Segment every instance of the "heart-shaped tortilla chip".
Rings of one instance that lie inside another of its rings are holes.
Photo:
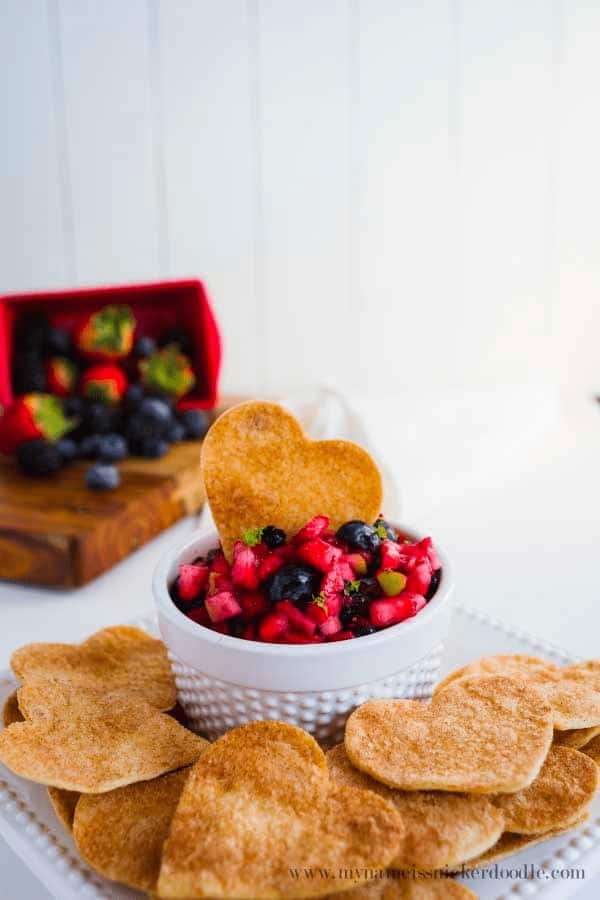
[[[77,806],[73,828],[74,840],[82,856],[91,867],[105,877],[143,891],[155,891],[159,872],[163,846],[182,791],[189,772],[187,768],[144,782],[134,784],[98,795],[83,795]]]
[[[76,807],[79,800],[82,795],[78,792],[64,790],[59,788],[49,787],[48,792],[49,798],[57,816],[67,830],[72,833],[73,827],[73,823]]]
[[[219,898],[282,898],[315,897],[344,890],[344,880],[333,881],[318,875],[313,879],[304,876],[302,870],[383,869],[397,856],[405,831],[398,811],[375,793],[338,786],[329,780],[324,754],[310,735],[296,727],[278,722],[257,722],[235,728],[211,745],[189,774],[164,849],[157,891],[162,898],[210,897]]]
[[[240,540],[247,529],[274,524],[291,536],[316,515],[329,516],[333,529],[354,518],[371,523],[380,512],[382,503],[382,479],[376,464],[366,451],[354,443],[340,440],[312,441],[305,436],[299,422],[279,405],[265,402],[251,402],[235,406],[219,417],[208,432],[202,447],[201,469],[207,496],[226,556],[230,559],[235,540]]]
[[[142,700],[121,694],[112,694],[59,682],[24,685],[18,692],[19,705],[26,718],[26,722],[14,724],[0,733],[0,760],[20,776],[39,783],[81,793],[101,793],[130,783],[147,780],[196,762],[207,742],[181,726],[171,717],[160,712]]]
[[[580,664],[562,667],[537,657],[526,655],[498,655],[482,658],[452,673],[437,685],[435,693],[442,691],[449,684],[459,679],[473,675],[491,674],[502,675],[535,684],[545,695],[552,708],[554,727],[558,730],[584,729],[600,725],[600,661],[594,660]]]
[[[352,763],[379,781],[402,790],[440,790],[473,793],[514,792],[529,785],[539,773],[552,741],[553,734],[550,706],[533,686],[499,676],[484,676],[460,679],[435,696],[429,704],[407,700],[376,700],[368,702],[353,712],[346,723],[345,748]]]
[[[428,871],[452,867],[483,852],[497,842],[505,829],[504,816],[487,796],[431,791],[400,791],[384,785],[357,769],[350,763],[343,745],[338,745],[327,752],[326,756],[331,779],[337,783],[374,791],[396,806],[401,815],[406,828],[406,835],[399,856],[394,860],[393,867]]]
[[[573,729],[561,731],[555,731],[554,738],[554,744],[562,746],[569,747],[573,749],[580,749],[591,741],[595,736],[600,734],[600,725],[583,729]]]
[[[583,747],[581,748],[581,752],[588,756],[598,765],[600,765],[600,735],[595,737]]]
[[[503,794],[493,800],[504,815],[506,831],[519,834],[540,834],[565,827],[574,820],[581,817],[594,797],[598,784],[598,770],[594,761],[579,751],[564,747],[552,746],[539,774],[530,786],[513,794]]]
[[[492,863],[528,848],[574,830],[584,824],[589,815],[585,813],[565,827],[540,834],[532,835],[524,835],[506,832],[494,846],[480,856],[464,863],[459,871],[466,871],[478,868],[484,868]]]
[[[2,711],[3,724],[5,728],[14,723],[24,721],[24,717],[19,708],[17,695],[17,691],[13,691],[6,699],[3,705],[3,713]]]
[[[341,900],[477,900],[477,895],[463,885],[453,879],[441,876],[435,879],[424,877],[419,877],[419,873],[410,874],[402,879],[393,871],[370,885],[336,895]]]
[[[96,633],[79,645],[52,643],[27,644],[12,655],[11,666],[16,676],[25,683],[44,681],[54,679],[86,687],[100,688],[106,691],[127,693],[141,698],[162,711],[171,709],[176,703],[176,688],[165,645],[142,630],[127,626],[117,626],[104,629]]]

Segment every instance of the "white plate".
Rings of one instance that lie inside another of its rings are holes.
[[[55,817],[44,788],[17,777],[0,764],[0,833],[57,900],[134,900],[145,895],[107,881],[94,873],[79,857],[72,840]],[[547,841],[498,863],[497,870],[490,866],[488,878],[476,880],[460,879],[485,900],[513,900],[541,895],[544,900],[560,900],[573,895],[583,886],[581,877],[565,876],[565,870],[584,870],[586,883],[600,871],[600,797],[592,803],[590,818],[585,826],[564,836]],[[519,631],[478,613],[457,606],[442,667],[442,675],[484,654],[521,652],[532,653],[562,664],[576,661],[573,657]],[[6,671],[0,677],[0,697],[2,701],[16,687],[12,675]],[[493,873],[522,868],[528,866],[528,877],[493,877]],[[155,632],[152,619],[135,623]],[[532,877],[532,866],[546,874]],[[559,870],[559,877],[552,877],[552,870]]]

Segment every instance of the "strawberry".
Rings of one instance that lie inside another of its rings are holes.
[[[316,628],[316,623],[308,616],[303,613],[288,601],[280,601],[275,605],[275,609],[286,616],[290,626],[294,631],[309,637],[315,634]]]
[[[219,572],[210,571],[208,576],[207,589],[207,593],[211,596],[219,593],[223,591],[233,591],[233,583],[228,575],[224,575]]]
[[[275,553],[267,555],[260,563],[258,570],[258,579],[260,583],[265,581],[275,572],[285,564],[285,562],[281,555]]]
[[[258,591],[248,591],[246,592],[240,592],[238,596],[238,600],[242,610],[242,614],[245,619],[254,619],[266,613],[268,609],[268,601],[265,595]]]
[[[117,364],[105,363],[91,366],[82,375],[80,381],[80,390],[83,396],[90,400],[98,401],[110,404],[116,404],[121,400],[128,386],[128,380],[122,369]]]
[[[13,453],[21,443],[38,438],[43,438],[49,441],[57,441],[78,425],[76,419],[69,419],[65,416],[62,404],[59,398],[51,394],[33,393],[18,397],[12,405],[4,414],[0,420],[0,452]]]
[[[441,562],[437,554],[431,537],[426,537],[419,542],[418,546],[426,555],[433,572],[441,568]]]
[[[312,519],[297,533],[293,539],[294,543],[302,543],[319,537],[328,529],[330,520],[327,516],[317,516]]]
[[[352,631],[344,630],[330,636],[329,640],[333,642],[346,640],[353,639],[355,636]]]
[[[67,396],[74,393],[76,387],[78,375],[77,367],[70,358],[57,356],[52,358],[48,361],[46,371],[47,385],[51,392],[59,396]]]
[[[328,604],[323,596],[320,595],[307,604],[305,612],[308,617],[318,625],[321,625],[329,616]]]
[[[319,630],[321,635],[329,637],[336,634],[342,630],[341,622],[337,615],[330,616],[320,625]]]
[[[409,575],[406,584],[406,589],[413,593],[425,596],[429,587],[432,573],[428,558],[426,557],[417,563]]]
[[[188,393],[197,381],[194,373],[190,359],[182,353],[177,345],[171,344],[157,351],[146,359],[140,361],[139,366],[141,380],[144,386],[152,390],[156,390],[174,397],[179,398]]]
[[[395,597],[372,601],[370,608],[370,615],[371,623],[377,627],[383,628],[400,622],[415,615],[427,603],[423,597],[406,591]]]
[[[258,586],[258,573],[257,560],[252,548],[245,545],[239,541],[235,543],[233,551],[233,561],[231,569],[231,576],[234,586],[252,591],[256,590]]]
[[[282,639],[289,631],[289,623],[286,615],[281,612],[270,612],[260,622],[258,628],[258,635],[260,640],[266,642],[276,642]]]
[[[298,551],[298,555],[301,560],[318,569],[324,572],[328,572],[342,555],[342,551],[338,548],[331,545],[318,537],[300,544]]]
[[[230,567],[222,551],[217,551],[212,557],[209,563],[210,570],[213,572],[228,576],[230,575]]]
[[[205,604],[208,614],[213,623],[220,623],[241,613],[242,610],[233,593],[229,591],[222,591],[212,596],[206,596]]]
[[[395,570],[400,567],[402,556],[401,549],[397,543],[388,539],[384,539],[381,544],[381,568],[387,570]]]
[[[181,599],[190,601],[195,599],[204,588],[207,582],[209,573],[208,567],[199,565],[189,564],[183,564],[179,566],[179,580],[178,585],[179,595]]]
[[[205,607],[200,605],[199,607],[193,608],[186,612],[186,616],[196,623],[206,627],[212,627],[211,619]]]
[[[128,356],[132,349],[136,322],[130,307],[125,305],[108,305],[90,315],[81,322],[75,331],[75,342],[81,353],[88,358],[106,361],[118,360]]]
[[[367,571],[367,561],[364,555],[359,552],[346,554],[343,558],[352,568],[354,573],[362,577],[366,575]]]

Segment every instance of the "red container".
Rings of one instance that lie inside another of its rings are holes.
[[[123,286],[7,295],[0,297],[0,404],[6,408],[13,402],[11,371],[12,339],[14,325],[19,316],[29,311],[44,311],[52,324],[72,331],[84,317],[110,303],[126,304],[131,307],[140,332],[159,339],[170,326],[184,329],[192,339],[194,347],[193,365],[197,380],[192,392],[181,401],[183,406],[204,409],[212,408],[216,404],[221,356],[221,339],[207,292],[200,280],[187,280]]]

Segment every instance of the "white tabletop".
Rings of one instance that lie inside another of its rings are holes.
[[[488,392],[437,391],[426,394],[352,398],[373,442],[394,474],[399,486],[403,522],[427,528],[452,558],[456,574],[458,599],[582,656],[597,656],[600,619],[600,476],[600,406],[583,397],[561,397],[541,389],[510,388]],[[181,542],[198,524],[191,518],[180,523],[108,573],[82,589],[60,592],[0,584],[0,668],[6,667],[11,650],[24,643],[42,640],[79,640],[100,627],[130,620],[152,609],[150,579],[155,562],[169,545]],[[49,900],[49,894],[0,842],[1,899]],[[582,900],[599,896],[600,888],[595,881],[580,894]]]

